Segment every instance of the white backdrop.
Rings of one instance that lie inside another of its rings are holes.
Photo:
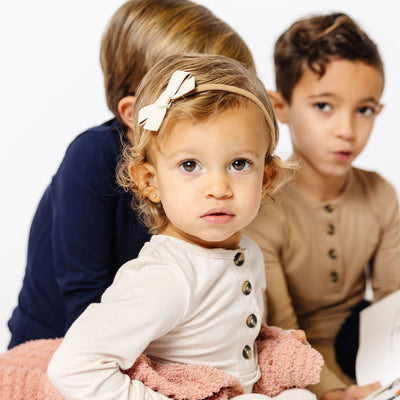
[[[105,104],[101,71],[98,60],[100,38],[108,19],[123,0],[21,0],[17,2],[3,1],[0,5],[0,43],[1,55],[0,68],[1,156],[0,259],[0,352],[5,350],[9,339],[6,323],[16,303],[25,267],[27,238],[31,220],[39,199],[61,160],[68,144],[81,131],[108,119],[111,115]],[[354,17],[379,45],[386,67],[386,86],[383,98],[385,108],[377,120],[373,134],[367,147],[357,161],[356,165],[379,172],[395,185],[400,194],[400,172],[398,155],[399,137],[398,119],[400,102],[397,97],[400,86],[400,47],[397,36],[393,34],[398,26],[397,4],[391,0],[372,1],[336,0],[329,3],[318,0],[198,0],[234,27],[247,42],[254,54],[259,74],[268,88],[274,88],[272,58],[273,43],[282,30],[296,19],[310,14],[343,11]],[[282,127],[278,153],[284,157],[291,153],[287,130]]]

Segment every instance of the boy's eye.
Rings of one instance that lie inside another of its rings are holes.
[[[318,102],[314,104],[314,107],[321,111],[326,112],[330,111],[331,109],[331,105],[329,103],[323,102]]]
[[[359,107],[358,112],[361,114],[365,116],[370,116],[376,114],[376,110],[372,107],[368,106],[364,106],[360,108]]]
[[[195,172],[199,170],[199,166],[196,161],[190,160],[186,161],[185,161],[180,164],[179,167],[186,172]]]
[[[237,159],[237,160],[232,161],[231,168],[238,171],[246,170],[245,169],[249,168],[250,164],[251,163],[247,160],[243,159]]]

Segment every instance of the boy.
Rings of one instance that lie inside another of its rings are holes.
[[[288,329],[299,328],[304,330],[310,343],[323,354],[326,364],[337,375],[324,376],[314,390],[322,399],[343,398],[363,398],[371,391],[378,388],[379,384],[363,387],[351,386],[345,391],[334,390],[354,383],[336,363],[334,345],[337,334],[354,307],[363,302],[366,284],[365,265],[369,266],[374,297],[377,300],[400,288],[399,209],[395,189],[378,174],[353,168],[352,163],[366,145],[376,117],[382,109],[380,102],[384,84],[383,64],[375,43],[345,14],[336,13],[299,20],[283,33],[276,42],[274,55],[277,91],[270,94],[278,120],[289,125],[293,147],[293,158],[299,162],[299,171],[285,194],[274,207],[264,209],[247,231],[248,235],[257,241],[263,251],[266,266],[268,323]],[[352,343],[353,351],[358,344]]]

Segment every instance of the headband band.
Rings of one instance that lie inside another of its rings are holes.
[[[261,101],[252,93],[244,89],[229,85],[221,84],[204,84],[197,86],[195,84],[195,78],[188,72],[178,70],[173,73],[168,83],[167,87],[161,94],[154,103],[144,107],[139,110],[139,124],[143,125],[144,129],[152,131],[158,131],[166,114],[167,110],[171,105],[172,101],[189,94],[215,90],[225,91],[237,94],[247,98],[257,105],[264,115],[269,127],[273,128],[274,125],[269,113]]]

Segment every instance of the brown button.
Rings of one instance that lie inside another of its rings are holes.
[[[333,224],[328,224],[327,230],[327,234],[329,235],[333,235],[335,232],[335,228]]]
[[[251,293],[252,289],[251,283],[249,281],[245,281],[242,285],[242,293],[245,295],[249,295]]]
[[[331,281],[335,283],[338,282],[339,278],[338,274],[336,273],[338,272],[332,271],[331,270],[330,275]]]
[[[335,259],[337,258],[337,254],[335,249],[330,249],[328,253],[329,257],[334,260]]]
[[[239,252],[235,254],[234,258],[234,262],[236,266],[242,266],[245,260],[244,254],[241,252]]]
[[[242,354],[245,359],[248,359],[252,358],[252,350],[250,346],[248,345],[246,345],[243,349]]]
[[[251,314],[247,317],[246,321],[246,325],[250,328],[254,328],[257,324],[257,319],[256,315],[252,314]]]
[[[333,212],[334,209],[333,208],[330,204],[326,204],[324,207],[325,210],[330,213]]]

